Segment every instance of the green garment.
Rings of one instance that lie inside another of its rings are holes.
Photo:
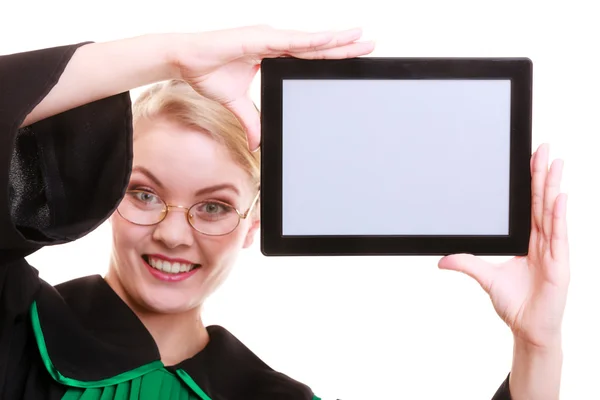
[[[209,397],[199,397],[176,376],[163,368],[149,372],[141,377],[135,378],[131,380],[99,388],[69,388],[62,400],[162,400],[166,399],[179,400],[205,400]]]

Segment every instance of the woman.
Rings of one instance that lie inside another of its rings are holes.
[[[259,26],[194,34],[148,35],[107,43],[87,43],[0,57],[0,159],[2,163],[0,171],[0,294],[0,398],[5,399],[276,399],[318,399],[307,386],[273,370],[222,327],[205,327],[198,313],[203,301],[225,279],[239,251],[251,244],[259,224],[258,203],[259,118],[247,92],[261,60],[266,57],[343,58],[370,54],[374,45],[360,42],[361,30],[309,34]],[[561,164],[555,162],[549,172],[547,147],[541,147],[532,159],[533,224],[530,254],[495,268],[467,254],[442,258],[440,268],[459,270],[473,276],[489,293],[497,311],[515,333],[513,368],[493,399],[558,399],[561,363],[561,323],[569,278],[564,195],[558,196]],[[113,252],[107,277],[85,277],[53,287],[42,281],[23,258],[46,245],[70,242],[90,232],[109,217],[113,228]],[[170,81],[146,91],[131,109],[128,90],[161,81]]]

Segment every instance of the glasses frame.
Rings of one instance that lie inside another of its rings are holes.
[[[120,204],[117,208],[117,211],[120,216],[132,224],[140,226],[152,226],[157,225],[164,221],[171,210],[174,209],[185,210],[187,218],[186,219],[188,223],[195,231],[208,236],[224,236],[229,234],[236,230],[242,219],[247,219],[250,214],[256,205],[260,196],[261,190],[259,189],[247,211],[242,213],[234,206],[226,202],[218,200],[213,200],[209,202],[219,203],[228,206],[236,212],[238,216],[238,220],[235,226],[228,232],[220,234],[212,234],[204,232],[196,228],[192,222],[193,218],[190,213],[191,209],[200,204],[207,203],[207,201],[200,201],[188,207],[180,205],[171,205],[167,203],[159,196],[151,192],[144,190],[129,190],[124,194],[128,195],[132,193],[145,193],[150,194],[156,197],[165,205],[161,212],[162,216],[157,222],[149,224],[143,224],[134,222],[124,216],[120,210]]]

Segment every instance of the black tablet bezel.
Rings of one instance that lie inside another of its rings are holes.
[[[527,58],[365,58],[338,60],[304,60],[292,58],[264,59],[261,66],[261,120],[262,128],[261,151],[261,252],[267,256],[385,255],[445,255],[457,253],[467,253],[481,255],[527,255],[531,225],[531,184],[530,163],[532,140],[532,61]],[[439,236],[435,235],[403,236],[282,236],[282,84],[284,79],[502,79],[510,79],[511,85],[509,234],[505,236]]]

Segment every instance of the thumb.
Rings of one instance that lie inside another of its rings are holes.
[[[246,131],[249,149],[252,151],[258,150],[260,144],[261,129],[260,124],[260,114],[256,106],[248,96],[244,96],[229,103],[227,106],[236,116]]]
[[[438,263],[438,268],[445,270],[454,270],[465,274],[476,280],[485,291],[489,293],[491,289],[494,277],[495,270],[492,264],[470,254],[454,254],[442,258]]]

